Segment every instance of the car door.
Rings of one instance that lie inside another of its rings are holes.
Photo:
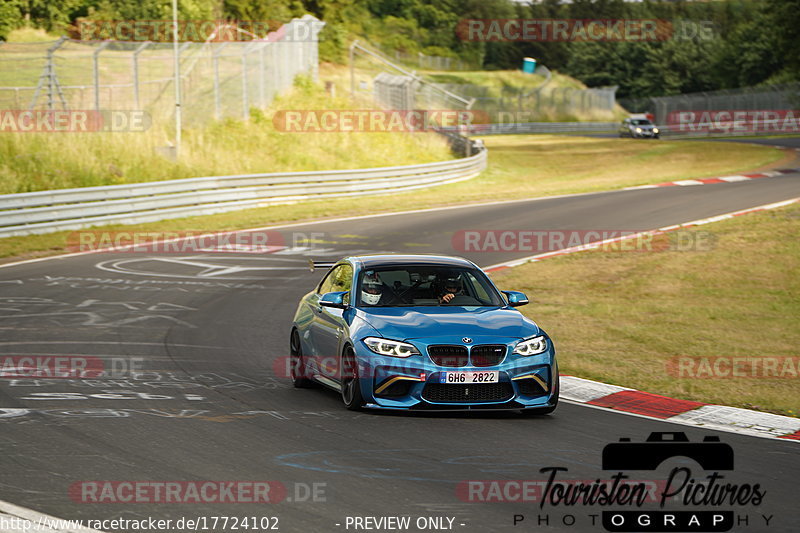
[[[350,291],[352,286],[353,269],[350,264],[345,263],[337,266],[330,271],[318,288],[317,296],[312,303],[312,310],[314,317],[310,330],[320,374],[336,379],[338,375],[339,357],[342,339],[346,330],[342,309],[319,306],[319,298],[327,292]],[[350,295],[346,295],[344,302],[350,304]]]

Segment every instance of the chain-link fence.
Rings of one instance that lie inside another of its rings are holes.
[[[167,119],[174,113],[174,59],[172,42],[82,41],[64,38],[46,43],[0,43],[0,109],[73,109],[77,110],[140,109],[149,112],[154,120]],[[318,34],[324,23],[309,15],[293,20],[261,40],[222,42],[185,42],[179,44],[183,118],[188,123],[201,122],[211,118],[235,117],[248,118],[250,107],[266,107],[279,92],[291,86],[297,74],[307,74],[316,80],[318,64]]]
[[[395,109],[434,109],[453,108],[480,111],[485,119],[493,123],[503,124],[523,122],[552,121],[613,120],[616,112],[616,87],[589,89],[550,86],[547,82],[535,89],[524,92],[519,90],[505,91],[499,96],[490,96],[491,87],[472,84],[447,84],[426,82],[418,77],[381,73],[373,79],[373,89],[376,101],[387,107]],[[448,95],[458,95],[460,101]]]
[[[472,70],[480,68],[466,62],[459,58],[433,55],[427,55],[422,53],[412,54],[396,50],[390,55],[398,62],[424,70],[432,70],[439,71],[444,70],[448,71],[452,70],[457,71]]]
[[[350,47],[351,91],[355,97],[360,95],[373,100],[382,107],[392,109],[406,109],[451,110],[470,109],[474,99],[466,98],[452,91],[447,90],[393,61],[377,50],[356,40]],[[373,86],[370,93],[369,82]],[[362,80],[357,84],[357,79]]]
[[[800,106],[800,83],[735,89],[636,99],[621,99],[619,103],[632,112],[653,114],[656,124],[667,126],[672,133],[701,134],[756,134],[795,133],[800,131],[798,123]]]
[[[529,92],[518,91],[505,93],[500,96],[475,96],[474,108],[486,111],[497,123],[537,121],[577,121],[613,119],[616,111],[616,87],[586,89],[582,88],[560,87],[549,84],[545,84]],[[477,92],[465,87],[466,94]]]
[[[616,86],[600,88],[565,87],[562,81],[553,81],[555,77],[545,65],[537,65],[536,76],[531,76],[531,85],[538,82],[537,87],[517,87],[504,84],[500,87],[467,83],[440,83],[401,64],[375,48],[356,41],[350,51],[351,93],[367,98],[372,97],[380,106],[393,109],[445,110],[472,110],[478,123],[502,125],[537,122],[615,121],[624,111],[616,104]]]

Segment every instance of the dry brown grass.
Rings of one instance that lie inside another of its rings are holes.
[[[800,205],[745,216],[692,229],[713,234],[715,244],[711,251],[619,252],[586,252],[544,260],[493,274],[501,288],[522,290],[528,294],[533,304],[520,309],[553,335],[559,354],[561,369],[565,373],[685,399],[763,410],[796,416],[800,407],[800,376],[788,373],[786,378],[754,378],[678,379],[666,372],[667,361],[676,356],[797,357],[800,344],[800,248],[797,237],[800,225]]]

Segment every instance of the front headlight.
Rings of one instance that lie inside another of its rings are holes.
[[[543,336],[535,336],[518,342],[513,351],[514,354],[525,356],[537,355],[547,350],[547,339]]]
[[[639,127],[637,127],[635,131],[638,133],[641,133],[642,131],[643,130]]]
[[[658,132],[659,134],[659,129],[656,127],[654,127],[653,130],[653,132],[657,134]]]
[[[388,356],[404,358],[414,355],[420,354],[416,347],[411,344],[403,342],[387,339],[372,337],[366,337],[363,341],[366,346],[372,351],[378,354]]]

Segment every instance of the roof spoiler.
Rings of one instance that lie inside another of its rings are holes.
[[[334,266],[337,262],[316,262],[309,258],[308,264],[311,272],[318,268],[330,268]]]

